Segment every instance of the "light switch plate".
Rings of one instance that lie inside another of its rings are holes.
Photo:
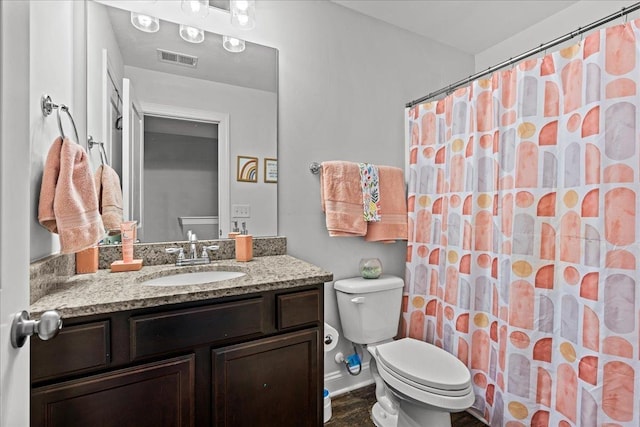
[[[232,204],[232,217],[237,218],[250,218],[251,216],[251,209],[250,205],[246,204]]]

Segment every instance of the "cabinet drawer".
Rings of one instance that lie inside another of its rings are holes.
[[[288,328],[306,324],[320,321],[322,317],[319,291],[315,289],[313,290],[305,291],[282,295],[277,296],[278,324],[278,329]]]
[[[246,300],[157,314],[132,317],[130,321],[131,335],[131,360],[135,360],[143,357],[230,339],[264,333],[266,328],[265,321],[263,296]]]
[[[110,332],[109,321],[94,322],[82,325],[64,326],[55,338],[48,341],[43,341],[33,338],[31,342],[31,381],[37,381],[75,373],[85,372],[94,369],[106,367],[110,359]]]

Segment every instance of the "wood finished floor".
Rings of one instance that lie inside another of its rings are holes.
[[[328,423],[323,424],[326,427],[354,427],[375,426],[370,419],[370,410],[375,402],[375,389],[374,384],[366,387],[350,392],[332,399],[332,416]],[[466,412],[452,413],[452,427],[486,427],[486,425],[471,415]]]

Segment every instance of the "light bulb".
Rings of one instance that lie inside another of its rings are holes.
[[[224,49],[228,51],[233,53],[237,53],[241,52],[245,50],[245,41],[234,37],[228,36],[223,36],[223,45]]]
[[[237,9],[240,11],[245,11],[248,9],[249,5],[248,1],[244,0],[239,0],[235,2]]]
[[[208,0],[182,0],[181,5],[182,10],[188,15],[201,17],[205,17],[209,14]]]
[[[134,27],[141,31],[151,33],[159,31],[159,19],[148,15],[131,12],[131,22]]]
[[[200,29],[182,24],[181,23],[179,32],[182,39],[188,42],[193,43],[200,43],[204,41],[204,31]]]
[[[230,12],[232,25],[243,30],[248,30],[254,28],[255,24],[255,0],[230,0]]]

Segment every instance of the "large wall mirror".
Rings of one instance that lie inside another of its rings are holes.
[[[103,143],[104,155],[96,144],[90,153],[94,167],[107,162],[120,176],[123,191],[125,218],[139,221],[139,237],[142,242],[156,242],[185,240],[187,230],[193,230],[201,240],[226,237],[236,223],[241,229],[244,222],[250,234],[262,236],[277,235],[277,153],[278,53],[276,49],[247,42],[244,52],[234,53],[224,49],[222,35],[206,32],[201,43],[186,42],[180,35],[181,12],[180,1],[148,3],[149,14],[153,14],[153,7],[175,7],[170,19],[160,19],[158,32],[143,32],[132,25],[131,12],[123,6],[131,2],[87,1],[87,131],[94,141]],[[223,0],[211,4],[225,6]]]

